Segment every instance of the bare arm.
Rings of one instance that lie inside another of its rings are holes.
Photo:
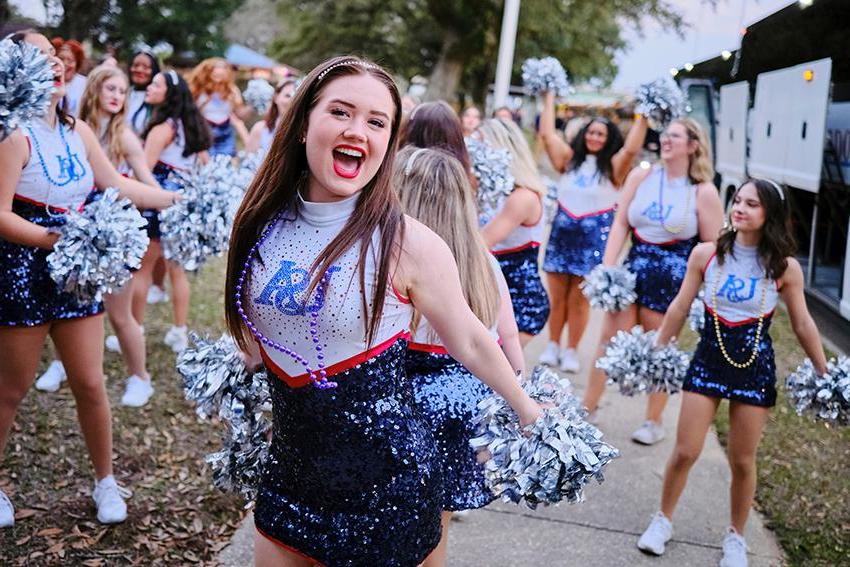
[[[136,179],[144,184],[156,187],[160,186],[153,176],[147,162],[143,147],[137,136],[128,128],[124,128],[122,135],[122,145],[125,155],[125,160],[132,170]]]
[[[614,175],[615,185],[621,185],[625,180],[628,173],[632,167],[635,159],[641,150],[643,146],[648,128],[648,123],[646,118],[642,115],[638,115],[628,134],[622,148],[613,156],[611,161]]]
[[[540,118],[539,133],[545,149],[552,165],[558,172],[563,173],[566,169],[574,153],[571,147],[557,132],[555,126],[555,97],[553,92],[545,92],[543,95],[543,107]]]
[[[518,186],[508,197],[505,204],[500,213],[482,228],[481,232],[488,247],[492,247],[503,240],[514,230],[522,224],[530,224],[537,221],[542,213],[542,202],[535,191]]]
[[[631,229],[628,218],[628,209],[640,184],[651,171],[638,168],[634,168],[627,178],[618,201],[616,214],[610,232],[603,257],[602,264],[606,266],[614,266],[617,261]]]
[[[447,245],[436,235],[416,220],[407,218],[404,242],[404,250],[400,253],[398,270],[395,284],[403,290],[434,329],[449,353],[472,373],[507,401],[517,413],[522,424],[533,423],[541,413],[540,407],[522,390],[508,361],[485,327],[470,310],[464,298],[455,261]]]
[[[246,152],[253,153],[259,150],[262,135],[263,131],[266,127],[266,122],[262,120],[252,126],[246,145]]]
[[[230,120],[243,144],[243,145],[247,145],[249,138],[249,133],[244,123],[240,117],[234,112],[230,115]]]
[[[785,303],[791,322],[792,328],[800,344],[808,357],[812,360],[815,370],[820,374],[826,373],[827,369],[826,357],[823,348],[819,332],[816,325],[807,308],[804,293],[804,277],[798,261],[793,258],[788,258],[788,265],[786,271],[780,279],[780,295]]]
[[[144,150],[148,167],[151,170],[156,166],[162,153],[165,149],[172,141],[174,137],[174,131],[171,125],[166,121],[152,128],[145,139]]]
[[[164,209],[175,203],[175,194],[157,187],[152,187],[135,180],[120,175],[104,153],[91,129],[85,122],[78,120],[75,127],[78,131],[86,147],[87,156],[94,175],[95,185],[100,189],[111,187],[117,188],[121,196],[128,198],[136,205],[142,208]]]
[[[58,238],[58,234],[49,234],[46,228],[26,220],[11,210],[16,189],[19,182],[22,170],[30,158],[30,151],[24,135],[18,129],[0,143],[0,171],[5,172],[0,178],[0,238],[20,245],[51,249]]]
[[[502,349],[509,362],[515,371],[524,372],[525,364],[523,352],[519,338],[519,333],[512,304],[511,298],[507,283],[500,269],[495,274],[500,295],[500,306],[497,324],[497,332],[502,344]]]
[[[714,242],[718,237],[722,228],[724,215],[723,208],[717,189],[712,183],[701,183],[697,189],[697,209],[699,233],[700,240],[704,242]]]
[[[689,257],[686,274],[679,291],[666,312],[659,330],[657,341],[659,345],[667,344],[672,338],[678,336],[688,316],[692,302],[696,298],[703,283],[703,276],[706,265],[715,250],[715,243],[701,243],[694,248]]]

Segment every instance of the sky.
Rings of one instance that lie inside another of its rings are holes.
[[[696,62],[718,55],[725,49],[733,50],[739,46],[741,29],[763,17],[796,2],[787,0],[717,0],[715,7],[699,0],[670,0],[683,14],[686,22],[691,25],[682,38],[672,31],[666,31],[655,22],[646,23],[644,37],[640,37],[633,29],[624,34],[631,47],[617,57],[619,72],[613,86],[617,89],[629,89],[669,72],[670,67],[680,67],[689,62]]]

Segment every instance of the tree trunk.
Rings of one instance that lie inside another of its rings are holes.
[[[428,87],[424,96],[426,101],[445,100],[450,103],[455,102],[463,71],[465,61],[458,58],[458,54],[455,50],[458,40],[457,35],[452,31],[446,31],[444,37],[439,57],[430,75]]]

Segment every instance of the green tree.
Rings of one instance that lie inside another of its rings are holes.
[[[503,0],[353,0],[343,4],[330,0],[280,0],[281,16],[291,23],[290,30],[273,45],[275,53],[307,69],[329,56],[342,53],[361,54],[380,61],[402,76],[425,75],[430,76],[428,98],[455,99],[459,93],[467,93],[480,102],[494,77],[503,8]],[[514,61],[514,73],[517,80],[522,60],[528,57],[552,55],[562,62],[575,81],[596,77],[607,83],[616,75],[615,55],[626,46],[622,33],[628,25],[640,30],[646,21],[654,20],[681,33],[684,27],[681,16],[669,0],[522,0]]]

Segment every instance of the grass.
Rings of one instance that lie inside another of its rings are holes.
[[[782,387],[759,449],[758,468],[757,508],[764,514],[768,526],[775,531],[791,565],[807,566],[827,566],[850,565],[850,428],[828,428],[824,424],[797,416],[786,400]],[[771,330],[776,354],[778,383],[783,383],[784,379],[806,357],[793,334],[786,312],[778,310]],[[721,442],[725,443],[729,426],[725,401],[715,423]]]
[[[209,564],[227,543],[243,516],[243,502],[237,497],[214,490],[203,456],[220,447],[220,428],[197,419],[190,405],[184,400],[180,379],[174,369],[175,356],[161,341],[171,322],[170,305],[159,304],[149,309],[146,324],[148,340],[148,364],[157,391],[149,404],[143,409],[123,408],[119,403],[126,373],[119,354],[105,354],[108,395],[112,403],[116,479],[135,493],[128,502],[129,518],[123,525],[108,527],[97,524],[90,495],[93,474],[76,419],[75,404],[66,384],[56,395],[31,390],[20,407],[0,474],[0,485],[15,502],[19,517],[14,528],[0,531],[0,565],[142,565]],[[190,328],[216,336],[224,329],[222,307],[224,262],[216,259],[194,279]],[[50,362],[46,350],[41,369]]]

